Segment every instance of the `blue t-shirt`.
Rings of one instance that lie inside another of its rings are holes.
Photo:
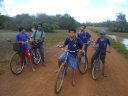
[[[111,45],[111,43],[109,39],[108,38],[104,38],[103,42],[102,40],[101,42],[101,38],[99,38],[96,40],[96,44],[99,44],[99,47],[98,47],[102,52],[106,52],[107,45]]]
[[[85,43],[88,43],[89,39],[90,41],[91,35],[87,32],[80,32],[76,35]]]
[[[72,40],[71,39],[67,37],[64,43],[64,45],[68,45],[68,50],[73,51],[77,51],[79,48],[79,46],[83,46],[83,43],[79,37],[78,39],[78,37]],[[77,52],[71,52],[69,53],[76,57],[77,56]]]
[[[16,40],[19,42],[25,41],[24,42],[26,43],[23,45],[24,49],[29,49],[28,42],[27,41],[29,37],[27,33],[22,34],[18,33],[16,36]]]

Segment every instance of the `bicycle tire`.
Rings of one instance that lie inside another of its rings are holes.
[[[55,85],[55,93],[57,94],[61,91],[64,79],[66,71],[66,69],[67,69],[65,65],[67,64],[63,63],[61,64],[63,65],[61,65],[57,74],[57,77]],[[59,87],[58,85],[59,82]]]
[[[87,72],[88,66],[88,60],[86,55],[80,54],[78,58],[78,69],[81,74],[85,74]],[[82,57],[84,59],[84,63],[82,63]]]
[[[19,60],[19,56],[17,52],[15,52],[12,57],[10,61],[10,68],[11,72],[15,75],[18,75],[22,73],[24,68],[24,62]],[[16,68],[13,68],[17,66],[20,66]],[[15,66],[13,65],[15,62]],[[14,71],[14,69],[15,69],[15,70]]]
[[[92,77],[95,81],[96,80],[100,77],[101,71],[101,65],[100,60],[94,60],[92,71]],[[98,68],[96,67],[98,66]],[[98,64],[99,64],[100,65],[98,65]]]
[[[34,64],[38,65],[41,61],[41,57],[39,52],[36,48],[36,52],[35,52],[34,48],[31,52],[32,59]],[[37,57],[37,55],[38,55],[38,56]]]

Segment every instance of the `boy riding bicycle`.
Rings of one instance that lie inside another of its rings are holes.
[[[64,44],[61,46],[59,47],[63,48],[67,46],[68,46],[68,50],[71,51],[76,51],[76,52],[73,53],[69,52],[68,56],[68,60],[69,64],[68,65],[72,70],[72,84],[75,85],[75,78],[77,63],[77,51],[79,51],[77,50],[82,51],[82,50],[79,50],[79,48],[82,47],[82,49],[84,48],[83,42],[77,37],[76,36],[76,30],[74,29],[69,29],[69,34],[65,41],[64,40]],[[59,68],[60,66],[62,63],[62,62],[66,61],[65,60],[67,56],[65,51],[59,58],[58,61]]]
[[[90,43],[91,35],[88,31],[87,33],[86,26],[87,25],[82,25],[81,27],[81,31],[77,33],[77,36],[82,40],[85,45],[85,52],[87,52],[88,47]]]
[[[19,53],[19,58],[21,62],[23,59],[23,53],[25,53],[24,54],[28,59],[32,67],[32,70],[35,71],[34,67],[33,66],[31,56],[29,51],[28,40],[29,38],[27,33],[26,33],[24,28],[20,27],[19,30],[19,32],[16,36],[16,43],[21,43],[22,49],[23,52],[20,52]],[[20,53],[21,53],[21,54],[20,55]]]
[[[102,75],[106,77],[107,75],[105,73],[105,64],[106,52],[109,52],[110,54],[111,50],[111,43],[109,39],[104,35],[106,35],[106,31],[104,30],[100,30],[99,34],[100,32],[100,37],[98,38],[97,39],[94,45],[93,46],[95,49],[96,47],[96,50],[93,55],[91,61],[91,67],[92,67],[94,60],[97,59],[101,51],[101,53],[100,58],[102,62],[103,66],[103,70]],[[108,49],[107,51],[107,47],[108,45]]]

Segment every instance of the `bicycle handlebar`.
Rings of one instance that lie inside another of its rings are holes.
[[[59,48],[64,51],[70,52],[73,53],[78,52],[78,50],[74,51],[71,51],[64,48],[58,47]]]

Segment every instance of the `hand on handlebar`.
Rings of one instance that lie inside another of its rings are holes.
[[[110,52],[112,51],[108,50],[105,52],[112,53]]]
[[[62,48],[62,46],[58,45],[57,44],[57,48]]]

